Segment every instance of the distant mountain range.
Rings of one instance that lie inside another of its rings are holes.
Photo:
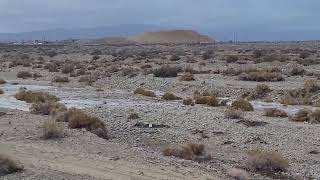
[[[54,29],[50,30],[26,32],[18,33],[0,33],[0,41],[18,41],[39,40],[43,40],[43,39],[52,41],[55,40],[78,39],[91,39],[109,37],[126,37],[135,35],[140,34],[147,31],[157,31],[167,29],[184,29],[180,27],[163,27],[154,25],[132,24],[126,24],[128,25],[123,25],[107,27],[86,28],[68,29]],[[320,40],[320,31],[316,30],[291,30],[279,29],[276,27],[253,27],[248,26],[248,27],[211,28],[185,28],[194,30],[202,34],[207,35],[216,40],[221,41],[237,40],[238,41],[261,41],[265,40],[270,41],[288,41],[311,40]]]

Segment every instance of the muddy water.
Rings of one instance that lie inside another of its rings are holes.
[[[106,105],[116,107],[147,106],[145,105],[160,106],[167,105],[172,106],[181,105],[181,102],[171,102],[169,103],[157,101],[137,99],[138,98],[132,98],[132,93],[123,91],[111,91],[97,92],[91,89],[79,88],[57,87],[52,86],[36,85],[11,85],[13,84],[8,84],[0,85],[0,89],[4,90],[4,94],[0,95],[0,108],[17,109],[17,110],[28,111],[31,105],[22,101],[16,100],[14,96],[18,91],[22,87],[28,90],[37,91],[44,91],[57,96],[62,100],[59,102],[64,104],[68,107],[87,108],[91,108],[98,107],[102,105]],[[161,94],[159,91],[157,94]]]

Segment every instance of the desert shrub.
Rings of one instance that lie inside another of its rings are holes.
[[[226,62],[229,63],[233,63],[239,60],[238,56],[232,55],[234,56],[229,56],[226,58]]]
[[[30,72],[26,71],[21,71],[17,73],[17,77],[19,78],[26,79],[32,77],[32,74]]]
[[[63,132],[62,128],[61,128],[57,125],[56,121],[52,120],[48,120],[50,121],[46,121],[42,124],[41,128],[43,132],[42,131],[42,135],[41,138],[46,139],[51,139],[62,138],[63,136]]]
[[[263,98],[267,96],[269,92],[270,94],[271,90],[268,85],[264,84],[258,84],[256,87],[254,92],[250,94],[250,97],[253,99],[259,98]]]
[[[0,90],[0,95],[3,94],[4,94],[4,92],[1,88]]]
[[[142,88],[137,88],[134,92],[134,94],[138,94],[150,97],[156,97],[155,93],[152,91],[146,90]]]
[[[186,99],[184,99],[183,102],[184,105],[189,105],[194,106],[195,105],[194,101],[190,98]]]
[[[172,156],[183,159],[188,160],[200,161],[211,160],[211,156],[205,153],[205,146],[202,144],[187,144],[183,145],[173,144],[165,146],[162,150],[162,154],[165,156]]]
[[[50,101],[47,101],[43,102],[37,102],[33,103],[31,107],[30,108],[30,112],[34,114],[50,115],[54,115],[60,112],[62,112],[67,111],[67,110],[66,106],[60,103]]]
[[[102,138],[103,138],[107,139],[108,137],[107,130],[105,125],[99,118],[89,115],[84,112],[80,110],[75,108],[70,108],[72,109],[69,109],[67,114],[68,126],[69,128],[74,129],[84,128],[89,131],[93,133]]]
[[[286,171],[289,166],[288,160],[285,158],[279,153],[275,151],[269,151],[260,149],[256,149],[251,151],[248,153],[248,159],[246,163],[247,166],[250,170],[263,173],[270,174],[274,174],[274,173]]]
[[[15,94],[15,98],[18,100],[24,101],[28,103],[47,102],[45,101],[56,102],[60,100],[58,97],[57,97],[48,93],[44,92],[40,92],[28,91],[21,89]]]
[[[102,52],[100,50],[96,49],[94,51],[89,54],[92,55],[99,55],[97,56],[102,55]]]
[[[250,177],[247,171],[246,171],[242,169],[236,168],[232,168],[228,170],[227,173],[230,177],[232,177],[237,180],[247,180],[251,179],[248,177]]]
[[[152,65],[148,64],[145,64],[140,67],[142,69],[148,69],[152,68]]]
[[[139,119],[140,118],[138,114],[136,113],[131,113],[128,117],[128,119]]]
[[[1,154],[0,155],[0,177],[5,175],[14,173],[19,172],[23,170],[23,166],[20,164],[15,160],[14,161],[11,157]]]
[[[64,65],[61,69],[61,73],[66,74],[68,74],[74,72],[75,68],[74,65],[70,64],[66,64],[68,65]]]
[[[100,57],[99,55],[96,55],[92,56],[92,61],[95,61],[101,58]]]
[[[122,69],[122,74],[123,76],[127,76],[131,78],[137,76],[139,73],[139,69],[137,69],[129,67],[130,68],[126,68]]]
[[[279,109],[273,108],[269,108],[264,110],[264,115],[268,117],[288,117],[287,113],[284,111]]]
[[[162,97],[163,100],[181,100],[182,98],[175,95],[176,94],[170,93],[165,93]]]
[[[194,81],[195,79],[193,74],[188,72],[186,73],[184,73],[180,78],[181,81]]]
[[[91,86],[92,85],[97,81],[97,77],[96,77],[93,75],[84,75],[86,76],[81,76],[78,81],[79,82],[84,83]]]
[[[0,84],[6,84],[7,82],[8,81],[4,81],[6,80],[0,78]]]
[[[30,59],[30,56],[27,54],[22,54],[20,57],[20,59],[25,60]]]
[[[298,105],[299,104],[298,100],[290,95],[286,95],[285,97],[280,100],[280,103],[286,105]]]
[[[55,76],[52,80],[52,82],[62,83],[66,83],[69,82],[69,78],[67,77]]]
[[[202,58],[203,60],[207,60],[213,58],[214,56],[214,51],[210,49],[208,50],[207,50],[202,54]]]
[[[205,104],[209,106],[219,106],[219,102],[216,97],[212,96],[195,96],[195,103],[198,104]]]
[[[170,57],[170,61],[179,61],[181,58],[177,55],[175,54]]]
[[[57,54],[57,52],[53,51],[47,51],[49,52],[45,52],[45,55],[51,58],[55,57]]]
[[[314,93],[320,91],[320,85],[316,80],[310,79],[308,81],[307,79],[304,83],[304,88],[303,86],[304,90],[305,90],[309,93]]]
[[[228,119],[243,119],[243,114],[244,114],[242,110],[237,109],[230,107],[232,108],[227,108],[225,112],[224,113],[224,117]]]
[[[172,67],[168,65],[165,65],[157,69],[152,70],[155,77],[177,77],[179,71],[180,73],[181,69],[181,68],[176,67]]]
[[[318,109],[314,111],[309,110],[305,109],[302,109],[298,111],[294,116],[290,117],[291,122],[292,121],[299,122],[306,122],[313,123],[317,124],[320,123],[320,110]]]
[[[306,74],[306,72],[304,68],[300,67],[294,67],[289,73],[290,76],[302,76]]]
[[[239,80],[248,81],[256,81],[258,82],[269,81],[273,82],[278,81],[283,81],[285,80],[281,73],[274,72],[270,72],[262,71],[261,72],[257,72],[243,73],[239,75]]]
[[[254,109],[250,102],[246,101],[248,100],[243,99],[239,99],[235,101],[234,101],[231,105],[233,108],[238,109],[245,111],[253,111]]]
[[[228,68],[222,71],[222,74],[228,76],[237,76],[243,73],[247,73],[246,74],[253,72],[259,72],[259,69],[251,67],[236,68],[238,69],[234,68],[230,67],[231,68]]]
[[[58,66],[56,64],[52,63],[47,63],[46,65],[45,63],[44,69],[48,69],[49,72],[58,72]]]

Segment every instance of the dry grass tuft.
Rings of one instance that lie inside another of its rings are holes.
[[[5,175],[14,173],[19,172],[23,170],[23,166],[16,161],[11,158],[11,157],[1,154],[0,155],[0,177]]]
[[[190,98],[186,99],[184,99],[183,102],[184,105],[189,105],[194,106],[195,105],[194,101]]]
[[[152,91],[146,90],[142,88],[137,88],[134,92],[134,94],[138,94],[150,97],[156,97],[155,93]]]
[[[70,81],[68,77],[55,76],[52,80],[52,82],[63,83],[68,83]]]
[[[163,100],[181,100],[182,98],[175,95],[176,94],[170,93],[165,93],[162,97]]]
[[[6,84],[8,82],[4,80],[5,79],[0,78],[0,84]]]
[[[265,116],[270,117],[288,117],[287,113],[284,111],[279,109],[273,108],[268,108],[270,109],[265,109],[264,114]]]
[[[243,116],[244,114],[242,110],[237,109],[230,107],[229,108],[228,107],[224,113],[224,117],[230,119],[243,119]]]
[[[198,161],[211,160],[211,156],[206,154],[205,150],[205,146],[202,144],[184,144],[186,145],[170,144],[172,145],[168,145],[163,148],[162,153],[165,156],[172,156],[187,160],[193,160]]]
[[[292,121],[299,122],[306,122],[318,124],[320,123],[320,110],[318,109],[314,111],[309,110],[305,109],[302,109],[298,111],[294,116],[290,117],[291,122]]]
[[[52,120],[48,120],[50,121],[45,121],[42,125],[41,127],[43,131],[43,133],[41,137],[41,138],[46,139],[51,139],[62,138],[63,136],[63,132],[62,128],[61,128],[57,125],[56,121]]]
[[[68,125],[69,128],[74,129],[84,128],[89,131],[103,138],[108,139],[108,136],[106,127],[104,123],[99,118],[89,115],[84,112],[80,110],[75,108],[72,108],[68,110],[66,117],[67,117]]]
[[[176,67],[172,67],[168,65],[165,65],[157,69],[152,70],[155,77],[177,77],[179,71],[180,73],[181,69],[181,68]]]
[[[30,72],[26,71],[21,71],[17,73],[17,77],[19,78],[26,79],[32,77],[32,74]]]
[[[195,79],[193,74],[189,72],[187,72],[181,76],[180,79],[182,81],[194,81]]]
[[[63,112],[67,111],[67,107],[64,105],[60,103],[49,101],[45,101],[47,102],[37,102],[33,103],[31,107],[30,108],[30,112],[34,114],[51,115],[55,115],[61,112]]]
[[[21,89],[20,89],[18,93],[15,94],[15,98],[18,100],[24,101],[28,103],[47,102],[45,101],[56,102],[60,100],[58,97],[57,97],[48,93],[44,92],[40,92],[28,91]]]
[[[219,102],[216,97],[212,96],[195,96],[195,103],[198,104],[205,104],[209,106],[215,106],[215,107],[219,106]]]
[[[231,106],[236,109],[239,109],[243,111],[253,111],[254,109],[250,102],[246,101],[248,100],[243,99],[239,99],[235,101],[234,101]]]
[[[253,150],[248,153],[248,157],[247,166],[250,170],[259,172],[263,173],[272,174],[278,172],[282,172],[286,171],[289,166],[288,160],[285,158],[279,153],[275,151],[269,151],[260,149],[256,149],[254,150]]]

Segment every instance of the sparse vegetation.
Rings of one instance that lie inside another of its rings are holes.
[[[18,100],[24,101],[28,103],[46,102],[47,101],[51,102],[55,102],[59,101],[59,98],[55,96],[45,92],[39,92],[29,91],[21,89],[20,89],[18,93],[15,94],[15,98]]]
[[[54,120],[48,120],[50,121],[45,121],[42,125],[41,127],[43,132],[42,131],[42,135],[41,138],[46,139],[51,139],[62,138],[63,136],[63,132],[62,128],[60,128]]]
[[[166,65],[161,67],[157,69],[152,70],[155,77],[177,77],[179,71],[180,73],[181,69],[181,68],[176,67],[172,67],[168,65]]]
[[[244,114],[242,110],[237,109],[230,107],[229,108],[228,107],[224,113],[224,117],[230,119],[243,119],[243,114]]]
[[[254,110],[252,105],[251,104],[251,103],[244,99],[239,99],[235,101],[234,101],[231,105],[233,108],[238,109],[245,111],[252,111]]]
[[[265,116],[270,117],[288,117],[287,113],[284,111],[279,109],[273,108],[268,108],[270,109],[265,109],[264,114]]]
[[[162,97],[163,100],[181,100],[182,98],[177,96],[172,93],[165,93]]]
[[[289,161],[285,158],[279,153],[275,151],[269,151],[260,149],[256,149],[251,151],[248,154],[247,166],[250,170],[258,172],[265,173],[269,175],[279,172],[283,172],[286,171],[289,166]]]
[[[202,161],[200,160],[205,161],[211,160],[211,156],[205,153],[205,146],[202,144],[190,144],[182,145],[174,144],[172,145],[168,145],[163,148],[162,152],[164,156],[172,156],[183,159],[187,160]]]
[[[138,94],[150,97],[156,97],[155,93],[152,91],[146,90],[142,88],[137,88],[134,92],[134,94]]]
[[[17,77],[19,78],[26,79],[32,77],[32,74],[30,72],[26,71],[21,71],[17,73]]]
[[[0,154],[0,177],[5,175],[14,173],[22,171],[24,169],[22,165],[15,160],[14,160],[10,157],[6,155]]]
[[[319,124],[320,122],[320,110],[318,109],[314,111],[309,110],[305,109],[302,109],[298,111],[294,116],[290,117],[291,122],[292,121],[299,122],[305,122]]]
[[[181,81],[194,81],[195,79],[193,74],[188,72],[187,72],[183,74],[180,78]]]
[[[193,106],[195,105],[194,101],[190,98],[186,99],[184,99],[183,102],[184,105],[188,105]]]
[[[34,114],[51,115],[57,114],[58,113],[62,111],[67,111],[67,110],[66,106],[60,103],[55,102],[51,101],[46,101],[44,102],[34,102],[30,108],[30,112]]]
[[[68,77],[55,76],[52,80],[52,82],[62,83],[66,83],[70,81]]]
[[[209,106],[219,106],[219,102],[216,97],[212,96],[195,96],[195,103],[198,104],[205,104]]]

